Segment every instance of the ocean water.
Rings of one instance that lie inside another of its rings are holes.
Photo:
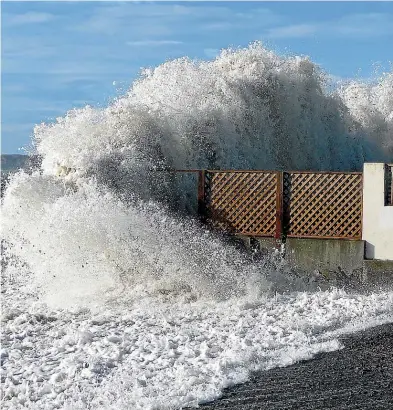
[[[255,263],[248,257],[194,220],[196,184],[191,178],[182,178],[165,170],[195,168],[359,170],[364,161],[392,160],[393,77],[390,72],[370,84],[346,83],[329,92],[328,75],[306,57],[281,57],[257,43],[240,50],[225,50],[213,61],[192,61],[184,57],[145,71],[126,94],[105,108],[74,109],[52,123],[35,126],[33,144],[43,161],[40,169],[28,174],[21,171],[12,177],[2,200],[2,299],[2,404],[5,408],[64,409],[165,409],[192,406],[218,397],[225,387],[246,381],[252,371],[291,364],[320,352],[340,349],[337,334],[393,321],[393,293],[388,290],[365,294],[349,293],[339,289],[321,291],[315,283],[293,277],[274,263]]]

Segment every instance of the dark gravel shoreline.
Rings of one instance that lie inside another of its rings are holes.
[[[320,410],[329,409],[374,409],[393,410],[393,323],[372,328],[361,332],[341,337],[341,341],[345,347],[339,351],[319,354],[311,360],[300,362],[287,368],[278,368],[254,374],[249,382],[234,387],[225,391],[222,397],[214,402],[202,405],[203,409],[217,410],[221,409],[248,410],[265,409],[269,410],[296,409],[303,410],[316,409]]]

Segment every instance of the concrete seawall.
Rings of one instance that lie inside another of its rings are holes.
[[[286,248],[285,257],[289,264],[299,270],[310,272],[317,270],[324,276],[328,277],[330,272],[341,271],[351,275],[360,276],[363,267],[364,251],[364,241],[358,240],[313,239],[309,239],[287,238],[285,245]]]
[[[202,173],[200,198],[205,198],[200,213],[202,222],[207,220],[212,228],[240,238],[257,259],[277,259],[277,254],[286,265],[289,270],[298,275],[322,278],[334,284],[367,284],[383,286],[393,281],[393,164],[379,163],[365,163],[363,173],[292,171],[210,170]]]
[[[383,260],[368,260],[364,259],[365,251],[365,240],[313,239],[288,238],[282,243],[272,238],[258,238],[238,235],[238,237],[249,251],[257,258],[267,260],[281,258],[291,272],[303,277],[318,277],[325,283],[335,285],[350,285],[354,287],[358,285],[368,285],[375,287],[393,285],[393,261]]]

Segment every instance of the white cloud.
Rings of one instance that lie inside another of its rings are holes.
[[[203,26],[204,31],[205,30],[220,31],[226,30],[233,29],[233,23],[230,22],[221,21],[217,22],[209,23]]]
[[[209,9],[203,9],[206,17],[208,17],[210,21],[203,24],[202,30],[219,31],[254,29],[272,26],[276,24],[283,23],[286,19],[283,14],[279,14],[268,9],[258,7],[260,8],[254,8],[247,12],[235,12],[228,8],[223,8],[215,10],[212,14]]]
[[[170,40],[142,40],[140,41],[130,41],[126,42],[126,45],[131,46],[153,46],[172,45],[179,45],[184,43],[180,41]]]
[[[3,21],[8,25],[16,25],[35,24],[48,22],[54,19],[55,17],[54,15],[49,13],[37,12],[32,11],[27,13],[19,14],[12,14],[6,13],[3,17]]]
[[[22,84],[14,84],[6,83],[4,80],[4,83],[2,87],[2,92],[4,96],[5,93],[16,94],[21,94],[26,93],[26,86]]]
[[[18,112],[25,114],[31,112],[38,112],[45,113],[45,115],[56,114],[64,113],[68,105],[68,102],[64,100],[58,99],[50,101],[46,99],[40,98],[28,93],[21,95],[16,95],[12,94],[3,96],[6,101],[8,106],[18,107]],[[7,111],[4,116],[8,116]]]
[[[28,59],[32,59],[36,60],[45,57],[49,57],[55,55],[57,51],[56,45],[51,45],[45,44],[36,38],[21,37],[19,38],[16,37],[11,39],[3,44],[3,59],[21,58]]]
[[[151,35],[164,35],[169,34],[173,31],[164,26],[168,21],[172,21],[178,19],[180,15],[185,13],[181,11],[186,8],[183,6],[149,4],[121,3],[114,2],[110,4],[105,3],[97,5],[90,16],[83,23],[70,28],[80,31],[105,34],[121,34],[125,31]]]
[[[337,33],[343,36],[354,37],[375,37],[393,34],[393,15],[382,13],[364,13],[362,14],[354,14],[346,16],[337,21],[337,22],[333,28]]]
[[[150,3],[138,4],[134,2],[120,3],[113,2],[112,4],[98,4],[88,19],[81,24],[73,28],[80,31],[122,35],[123,31],[131,32],[140,37],[153,36],[164,36],[169,35],[176,31],[184,31],[188,33],[203,30],[225,30],[245,28],[266,27],[283,21],[283,16],[266,8],[256,7],[246,12],[240,12],[232,9],[225,4],[210,4],[205,7],[197,6],[192,3],[186,2],[182,4],[160,3]]]
[[[313,35],[336,37],[367,38],[384,36],[393,34],[393,15],[381,13],[361,13],[347,15],[335,20],[319,22],[310,22],[302,24],[283,26],[271,28],[266,31],[265,36],[269,38],[300,38],[309,37]]]
[[[297,25],[292,25],[280,27],[272,28],[267,31],[267,37],[272,38],[292,38],[307,37],[316,33],[321,27],[316,24],[301,24]]]

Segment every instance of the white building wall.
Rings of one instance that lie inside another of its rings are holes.
[[[366,243],[365,255],[367,259],[393,260],[393,206],[384,206],[385,200],[385,164],[381,163],[364,163],[363,184],[363,239]]]

